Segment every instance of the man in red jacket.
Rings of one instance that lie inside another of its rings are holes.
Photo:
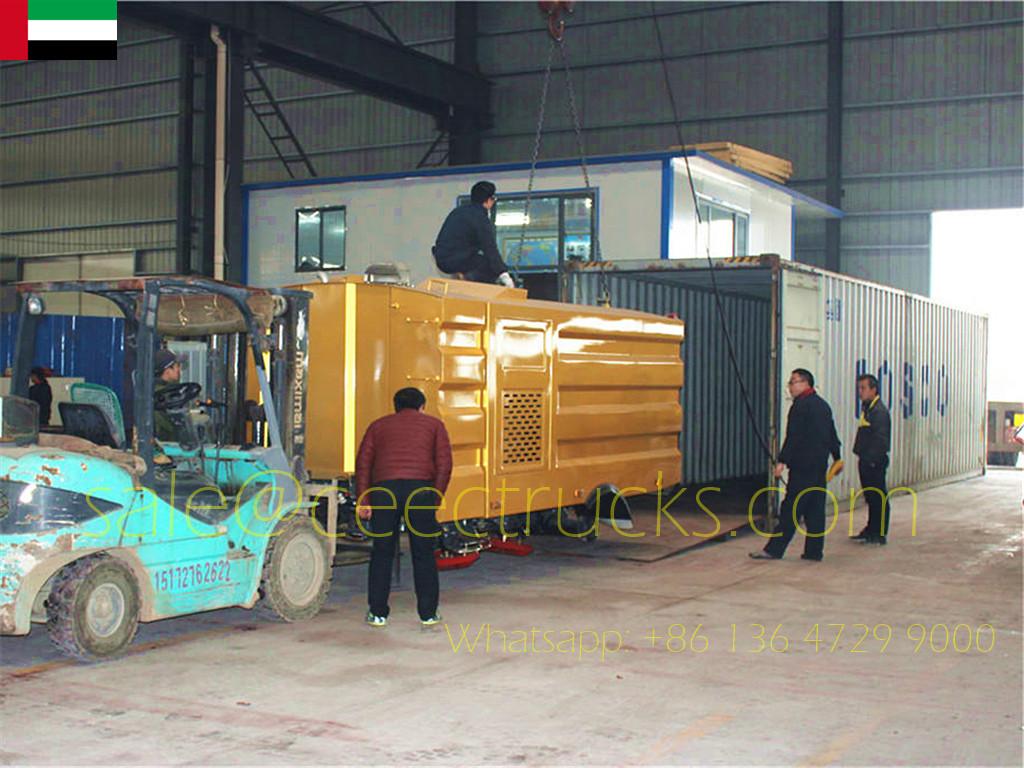
[[[369,571],[367,624],[384,627],[388,618],[391,571],[400,523],[404,519],[409,536],[418,612],[422,624],[429,626],[442,621],[438,613],[439,583],[434,553],[435,540],[441,535],[435,513],[449,484],[452,468],[452,454],[448,434],[441,420],[422,412],[427,399],[417,388],[403,388],[394,395],[395,413],[373,421],[364,436],[356,458],[357,513],[361,519],[371,519],[373,542]]]

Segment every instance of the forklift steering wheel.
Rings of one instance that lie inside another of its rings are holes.
[[[198,396],[201,390],[201,385],[193,382],[184,382],[170,385],[154,392],[154,409],[159,411],[176,410],[182,408]]]

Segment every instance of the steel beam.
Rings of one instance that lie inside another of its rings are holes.
[[[842,175],[843,55],[843,3],[834,1],[828,3],[827,84],[826,119],[826,203],[836,208],[842,208]],[[841,219],[830,219],[826,221],[825,244],[825,268],[838,273],[841,268]]]
[[[214,229],[215,209],[214,191],[216,186],[216,121],[215,117],[217,110],[217,62],[216,49],[207,36],[201,48],[204,53],[202,61],[203,65],[202,168],[201,200],[202,242],[199,274],[213,278],[215,267],[215,233]]]
[[[482,121],[479,113],[466,107],[458,106],[453,109],[448,127],[449,133],[449,165],[459,165],[479,163],[481,159],[481,131]],[[466,72],[474,73],[479,71],[478,52],[478,2],[455,2],[454,7],[454,29],[455,33],[454,56],[455,65]]]
[[[245,267],[242,257],[243,228],[246,224],[243,219],[241,186],[243,182],[246,108],[244,98],[246,60],[251,52],[253,41],[236,30],[231,30],[228,35],[227,108],[227,134],[225,147],[226,172],[224,209],[225,221],[224,225],[226,262],[224,269],[224,279],[237,283],[246,283]]]
[[[177,187],[176,264],[175,271],[179,274],[186,274],[192,271],[192,241],[193,223],[192,208],[194,133],[194,96],[195,58],[194,43],[183,38],[180,42],[179,61],[179,115],[177,129]]]
[[[308,11],[293,3],[191,2],[120,2],[118,8],[122,16],[187,35],[202,36],[210,24],[233,30],[253,39],[254,57],[277,66],[363,92],[444,119],[456,109],[466,110],[486,122],[489,118],[491,84],[482,76],[320,14]]]

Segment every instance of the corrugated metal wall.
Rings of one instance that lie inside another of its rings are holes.
[[[849,214],[842,226],[842,270],[924,294],[929,288],[930,211],[959,208],[1019,207],[1024,204],[1022,174],[1024,6],[1021,2],[844,3],[843,209]],[[118,62],[8,64],[0,68],[4,200],[2,229],[16,231],[0,248],[18,254],[69,252],[118,246],[165,248],[172,244],[176,42],[123,21]],[[656,3],[686,141],[733,139],[792,159],[795,187],[821,200],[825,192],[825,144],[827,3]],[[589,154],[663,149],[677,142],[658,61],[650,3],[580,2],[569,19],[567,41]],[[280,70],[266,69],[267,81],[322,176],[414,168],[437,134],[429,117]],[[484,135],[483,159],[488,162],[529,159],[548,38],[535,3],[493,2],[479,6],[480,69],[495,81],[494,127]],[[375,3],[378,12],[405,43],[448,60],[454,47],[452,3]],[[564,83],[555,73],[543,149],[546,157],[575,155]],[[288,176],[253,120],[247,127],[245,182],[285,180]],[[798,258],[812,264],[824,263],[824,226],[801,221],[797,234]],[[330,4],[333,17],[386,37],[387,32],[362,4]],[[56,181],[69,174],[97,177]]]
[[[844,3],[843,177],[842,271],[926,295],[929,291],[930,211],[946,209],[1024,206],[1022,178],[1024,3]],[[827,3],[658,3],[656,8],[687,141],[732,140],[787,157],[795,163],[793,186],[818,199],[825,198],[825,144]],[[603,153],[664,148],[676,142],[658,60],[650,3],[580,3],[569,21],[568,40],[590,153]],[[494,3],[483,8],[482,67],[496,81],[498,122],[484,146],[486,160],[522,158],[530,153],[546,45],[532,3]],[[547,123],[554,132],[544,139],[547,156],[575,154],[561,79],[556,78]],[[800,221],[797,230],[797,259],[816,265],[824,264],[824,223]]]
[[[173,252],[174,246],[178,43],[173,37],[123,21],[119,23],[119,57],[117,61],[66,61],[6,62],[0,69],[0,233],[0,256],[100,253],[139,248],[155,251],[155,257]]]
[[[885,282],[923,295],[930,291],[930,212],[935,210],[1021,207],[1024,203],[1022,176],[1022,110],[1024,30],[1022,2],[1000,3],[844,3],[844,33],[843,208],[848,214],[842,225],[842,272]],[[822,241],[802,241],[812,250]]]
[[[597,305],[606,287],[613,306],[664,315],[675,312],[686,324],[686,335],[682,353],[684,363],[683,412],[683,483],[702,483],[756,475],[765,472],[768,462],[748,418],[739,381],[734,375],[713,294],[666,280],[610,275],[604,285],[596,273],[573,273],[571,277],[571,295],[576,303]],[[762,434],[766,440],[769,434],[769,395],[772,382],[770,367],[771,301],[724,293],[722,300],[726,322],[733,340],[738,365]]]

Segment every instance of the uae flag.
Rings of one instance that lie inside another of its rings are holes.
[[[0,60],[97,60],[117,58],[117,0],[0,0]]]

